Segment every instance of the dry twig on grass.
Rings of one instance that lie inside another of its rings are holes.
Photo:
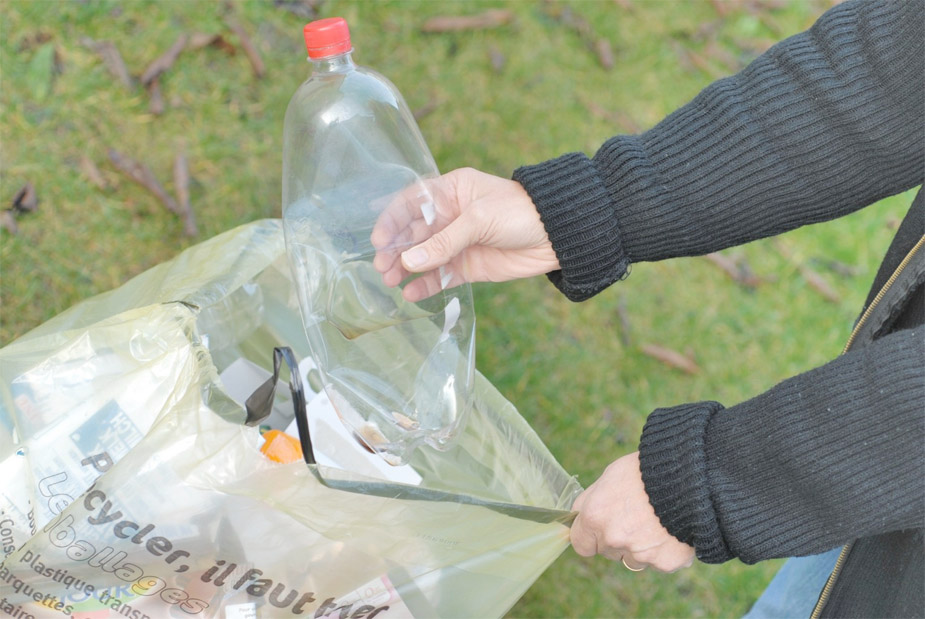
[[[109,186],[98,167],[96,165],[87,155],[82,155],[79,164],[80,169],[87,178],[89,180],[99,189],[104,190],[108,188]]]
[[[0,214],[0,226],[7,229],[11,235],[17,235],[19,230],[15,217],[12,211],[8,209],[4,209]]]
[[[37,195],[34,187],[31,182],[27,182],[15,195],[12,201],[11,210],[18,214],[33,212],[37,209],[38,204]]]
[[[181,213],[184,225],[184,234],[189,237],[194,237],[198,235],[198,231],[190,201],[189,190],[189,184],[190,180],[187,160],[185,154],[181,151],[176,154],[174,162],[173,173],[175,190]]]
[[[171,48],[151,63],[145,70],[140,79],[143,85],[147,86],[154,80],[164,72],[171,67],[186,46],[188,38],[187,34],[181,34]]]
[[[150,83],[145,86],[150,98],[149,110],[153,115],[158,116],[164,112],[165,106],[161,89],[160,90],[159,78],[154,78]]]
[[[245,53],[251,65],[255,75],[259,79],[265,75],[265,66],[256,48],[252,42],[246,30],[235,18],[227,17],[225,20],[226,25],[233,31],[238,38],[239,42]]]
[[[431,99],[426,103],[412,110],[412,114],[415,120],[419,121],[436,111],[443,101],[435,97],[431,97]]]
[[[612,69],[615,63],[614,57],[610,41],[605,38],[596,36],[593,28],[587,20],[576,12],[569,6],[563,6],[548,0],[544,5],[544,9],[547,15],[576,33],[587,48],[597,59],[599,64],[606,70]]]
[[[593,100],[580,99],[581,104],[594,116],[610,123],[617,129],[624,133],[639,134],[642,130],[641,126],[630,116],[626,113],[619,110],[608,110]]]
[[[754,274],[744,259],[736,260],[717,252],[713,252],[705,255],[704,257],[722,270],[737,283],[748,288],[753,288],[762,283],[761,278]]]
[[[0,226],[6,228],[10,233],[14,235],[18,234],[18,225],[15,217],[21,214],[33,212],[37,210],[38,203],[37,196],[34,186],[31,182],[27,182],[15,195],[9,208],[4,210],[0,214]]]
[[[826,300],[833,303],[840,303],[841,297],[823,276],[808,266],[800,264],[799,269],[802,276],[809,286],[818,292]]]
[[[700,368],[693,359],[689,356],[668,348],[659,345],[651,344],[645,344],[639,347],[642,353],[663,363],[671,367],[692,375],[700,372]]]
[[[780,239],[776,239],[774,245],[780,254],[789,262],[796,262],[797,269],[807,284],[829,302],[836,303],[840,302],[841,298],[839,294],[824,277],[807,265],[795,259],[793,250]]]
[[[218,33],[210,34],[197,32],[191,35],[187,44],[187,48],[193,51],[211,46],[220,49],[229,55],[234,55],[237,51],[233,44],[228,41],[223,35]]]
[[[130,89],[134,87],[134,82],[117,47],[111,41],[95,41],[85,37],[82,41],[83,45],[94,51],[102,60],[107,69],[126,87]]]
[[[174,199],[169,195],[155,177],[152,171],[145,165],[120,153],[110,147],[108,154],[110,160],[116,169],[133,181],[146,189],[153,195],[172,213],[182,215],[181,209]]]
[[[467,30],[480,30],[501,27],[513,21],[514,13],[505,9],[492,9],[479,14],[467,16],[439,16],[428,19],[421,28],[422,33],[431,33],[456,32]]]

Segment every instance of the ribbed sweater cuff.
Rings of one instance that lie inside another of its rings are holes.
[[[593,164],[583,153],[569,153],[558,158],[535,165],[518,168],[512,178],[521,184],[531,197],[537,208],[560,264],[561,270],[548,274],[550,281],[572,301],[582,301],[588,299],[627,274],[629,261],[625,253],[609,193]]]
[[[724,408],[720,403],[708,401],[655,410],[649,417],[644,427],[639,447],[641,471],[646,490],[652,505],[663,526],[679,540],[694,547],[699,560],[708,563],[720,563],[733,557],[722,535],[714,508],[708,481],[704,446],[706,429],[712,415]]]

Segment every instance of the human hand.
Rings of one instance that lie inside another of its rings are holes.
[[[672,572],[692,565],[695,555],[694,549],[675,538],[662,526],[649,501],[640,472],[639,453],[635,452],[611,463],[601,476],[576,499],[572,509],[579,512],[571,528],[571,543],[576,552],[583,556],[602,555],[612,560],[622,560],[628,569],[635,570],[651,567],[662,572]]]
[[[403,295],[406,300],[414,302],[431,296],[446,288],[466,282],[492,281],[497,282],[543,274],[559,268],[558,261],[532,199],[519,183],[464,167],[423,182],[425,188],[414,187],[399,194],[382,213],[372,231],[371,242],[378,252],[373,263],[387,286],[397,286],[414,272],[423,274],[403,287]]]

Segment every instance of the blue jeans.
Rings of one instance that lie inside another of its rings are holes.
[[[813,610],[841,551],[840,547],[822,554],[803,557],[792,558],[786,561],[759,598],[746,614],[744,619],[799,618],[808,618]]]

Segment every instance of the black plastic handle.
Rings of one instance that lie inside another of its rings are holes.
[[[299,436],[305,462],[314,465],[315,461],[307,418],[305,394],[296,358],[291,348],[287,347],[275,347],[273,351],[273,375],[248,398],[245,404],[247,415],[245,425],[254,426],[264,419],[268,417],[272,409],[276,386],[279,379],[280,368],[284,361],[290,372],[289,388],[291,392]]]

